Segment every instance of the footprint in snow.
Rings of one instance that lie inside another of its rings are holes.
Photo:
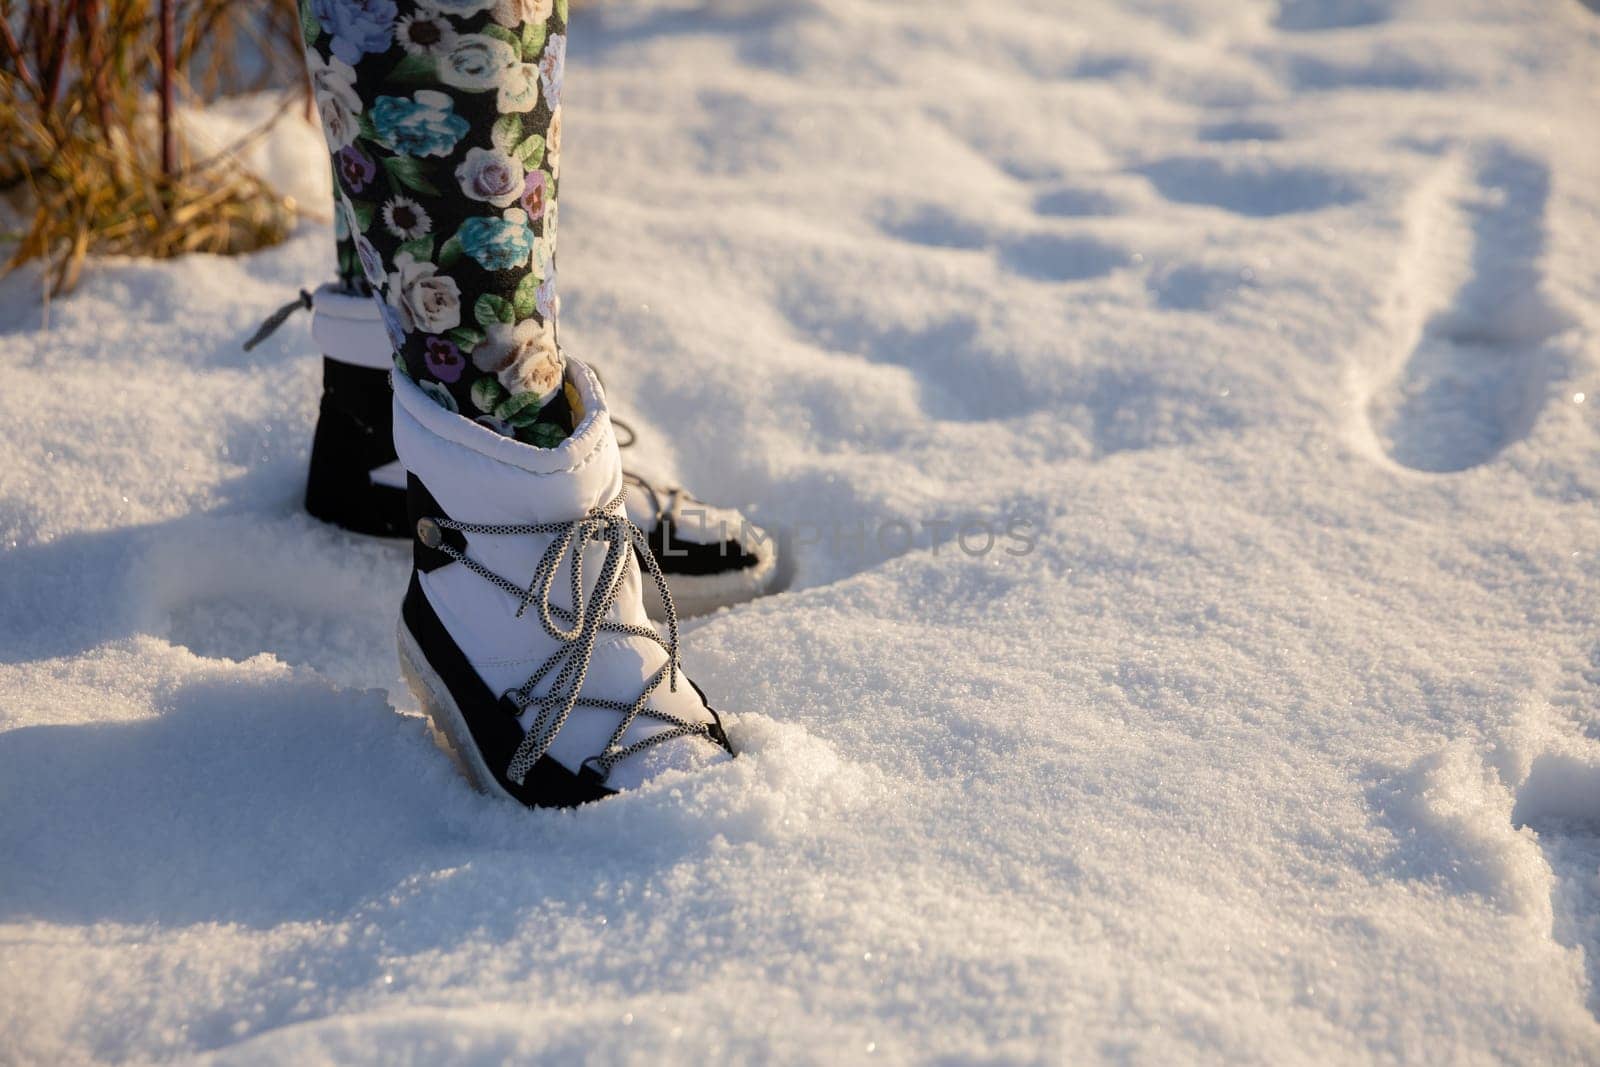
[[[1512,818],[1514,827],[1532,830],[1554,877],[1552,892],[1553,932],[1558,942],[1583,949],[1589,984],[1588,1009],[1600,1020],[1600,764],[1563,754],[1546,754],[1535,759],[1525,782],[1518,791]]]
[[[1449,292],[1440,304],[1419,306],[1415,340],[1398,374],[1370,399],[1366,412],[1377,439],[1390,458],[1403,466],[1426,472],[1460,472],[1483,464],[1531,431],[1559,365],[1544,343],[1567,327],[1567,320],[1542,296],[1541,260],[1550,177],[1543,163],[1498,146],[1480,153],[1425,211],[1413,238],[1414,268],[1400,282]]]
[[[1283,0],[1273,21],[1277,29],[1290,32],[1314,32],[1347,29],[1378,24],[1389,20],[1392,15],[1390,0]]]
[[[1217,208],[1243,217],[1269,217],[1310,212],[1358,202],[1366,193],[1354,178],[1322,167],[1278,163],[1255,156],[1227,155],[1223,156],[1180,156],[1156,160],[1135,169],[1169,202]]]
[[[288,665],[311,667],[339,686],[399,690],[393,651],[393,625],[408,573],[406,552],[388,542],[344,534],[302,516],[264,521],[240,517],[207,518],[169,532],[150,544],[130,577],[128,591],[144,628],[205,658],[242,661],[267,653]]]

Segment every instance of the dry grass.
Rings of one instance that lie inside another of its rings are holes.
[[[19,224],[5,269],[42,260],[47,293],[72,287],[88,254],[116,253],[163,257],[197,251],[242,252],[281,241],[294,223],[295,205],[237,166],[229,150],[198,158],[184,142],[174,111],[178,105],[270,84],[298,84],[300,58],[293,0],[0,0],[0,189]],[[253,69],[241,70],[240,56],[260,57]]]

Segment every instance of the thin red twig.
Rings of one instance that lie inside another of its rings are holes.
[[[161,163],[163,176],[169,180],[174,174],[177,167],[174,119],[174,57],[175,25],[174,16],[175,0],[160,0],[160,97]]]
[[[10,6],[8,2],[5,6],[0,22],[0,41],[16,68],[18,77],[26,88],[36,100],[40,98],[40,88],[29,67],[21,45],[17,40],[10,25]]]

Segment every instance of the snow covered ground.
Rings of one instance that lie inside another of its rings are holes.
[[[43,321],[31,277],[0,287],[0,1062],[199,1059],[216,1063],[664,1062],[1593,1062],[1600,1054],[1600,253],[1600,15],[1575,0],[986,0],[713,0],[698,4],[618,3],[576,16],[561,250],[568,344],[604,367],[615,403],[641,430],[629,461],[736,504],[795,541],[789,592],[694,625],[685,661],[736,724],[747,759],[574,813],[527,813],[473,794],[432,746],[394,665],[392,630],[405,552],[323,529],[297,510],[319,375],[303,318],[249,356],[237,344],[267,311],[325,274],[332,241],[319,227],[251,258],[103,263]],[[316,134],[294,126],[255,154],[320,207]]]

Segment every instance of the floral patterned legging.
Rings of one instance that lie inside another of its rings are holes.
[[[564,388],[564,360],[558,347],[555,254],[563,78],[568,0],[299,0],[307,63],[335,173],[336,223],[341,280],[358,289],[360,272],[376,299],[397,352],[396,367],[443,406],[529,444],[551,447],[566,437],[577,414],[575,392]]]

